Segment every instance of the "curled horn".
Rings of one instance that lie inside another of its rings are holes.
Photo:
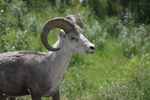
[[[72,22],[77,25],[82,29],[83,29],[83,26],[81,20],[75,15],[70,15],[65,17],[67,18],[65,19],[68,19]]]
[[[55,18],[50,20],[44,25],[41,35],[41,40],[46,49],[50,50],[51,51],[56,51],[62,49],[60,48],[54,48],[49,45],[47,38],[48,34],[52,29],[56,28],[60,28],[64,30],[66,34],[67,33],[71,31],[75,31],[75,27],[73,23],[69,20],[61,17],[57,17],[59,18]]]

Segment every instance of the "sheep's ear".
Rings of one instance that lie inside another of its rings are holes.
[[[61,31],[58,31],[58,36],[62,38],[66,38],[66,35],[64,31],[63,30],[59,30]]]

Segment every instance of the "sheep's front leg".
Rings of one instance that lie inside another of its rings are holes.
[[[32,99],[33,100],[41,100],[41,96],[33,95],[31,95]]]
[[[31,91],[31,96],[32,100],[41,100],[42,97],[40,95],[36,94]]]
[[[58,90],[55,95],[52,96],[52,99],[55,100],[60,100],[59,90]]]

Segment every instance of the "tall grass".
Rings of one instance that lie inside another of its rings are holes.
[[[107,88],[105,94],[104,93],[104,98],[103,100],[134,100],[148,100],[149,98],[149,94],[150,88],[149,84],[150,80],[149,74],[150,76],[150,71],[149,65],[150,65],[149,61],[150,57],[149,55],[144,55],[141,57],[137,57],[137,56],[132,58],[129,62],[129,63],[123,66],[122,65],[125,74],[123,75],[128,76],[128,78],[126,82],[119,82],[122,84],[114,84],[114,85]]]

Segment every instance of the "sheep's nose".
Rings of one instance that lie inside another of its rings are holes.
[[[95,49],[95,45],[94,44],[90,44],[86,49],[86,54],[90,54],[89,55],[94,53]]]
[[[88,47],[92,50],[95,50],[95,47],[93,46]]]

